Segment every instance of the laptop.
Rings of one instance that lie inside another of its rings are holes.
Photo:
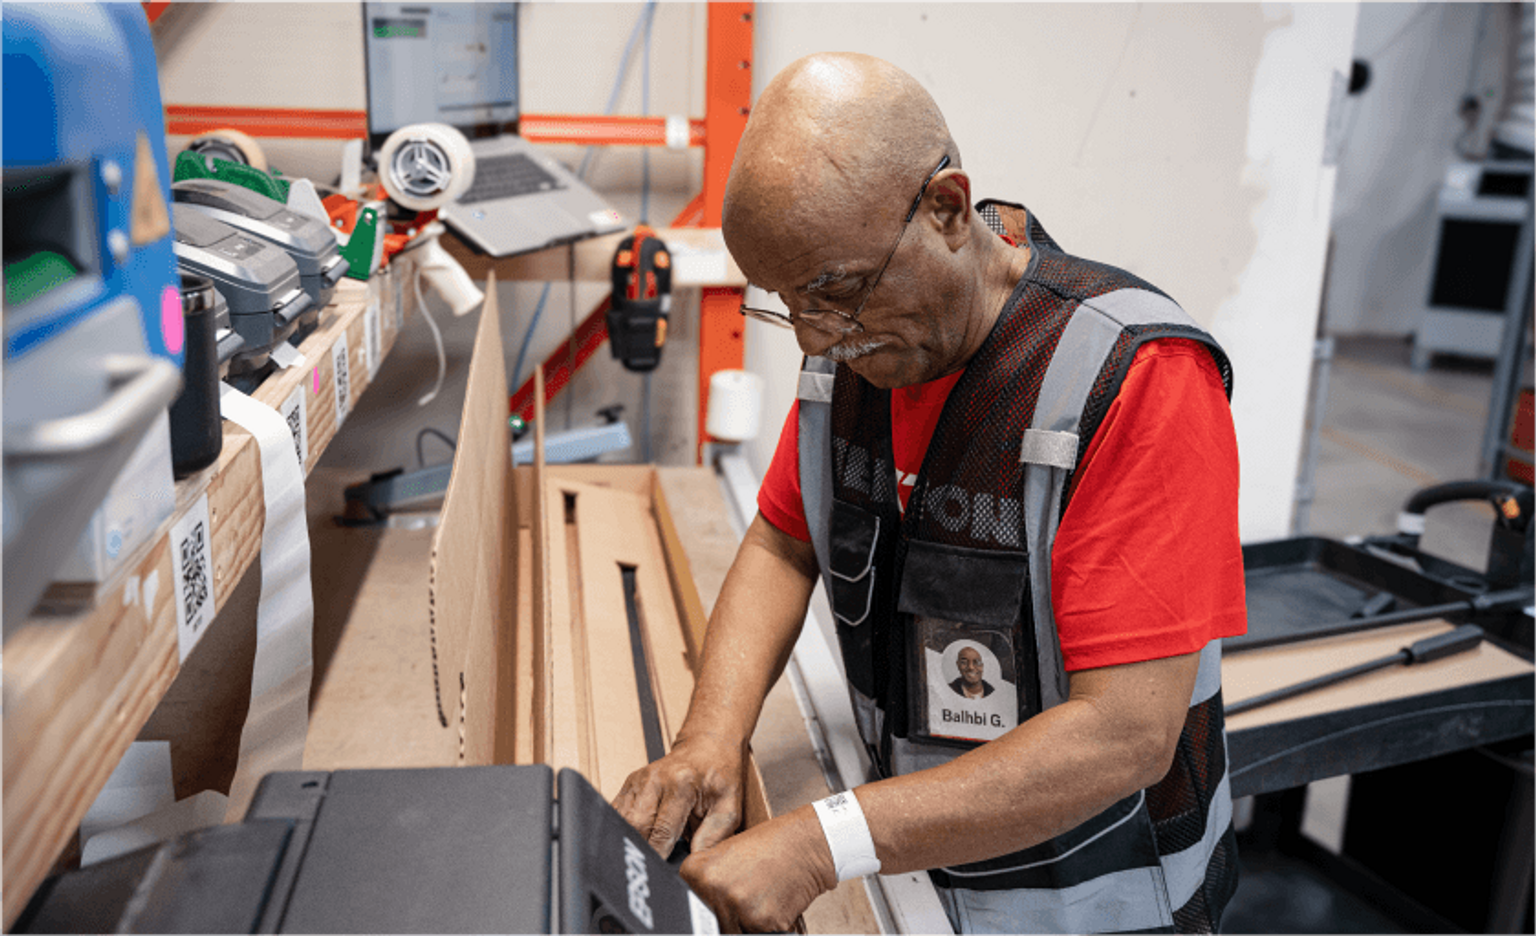
[[[410,124],[432,122],[453,125],[469,139],[477,163],[473,185],[457,201],[441,208],[438,216],[464,240],[491,256],[507,256],[626,229],[621,215],[563,165],[516,134],[519,111],[517,3],[367,3],[363,5],[370,147],[376,151],[392,132]]]

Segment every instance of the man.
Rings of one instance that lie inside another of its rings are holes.
[[[950,687],[956,694],[969,699],[979,699],[988,696],[994,691],[994,687],[984,679],[984,663],[979,651],[972,647],[964,647],[957,653],[956,664],[961,675],[950,683]]]
[[[976,202],[939,108],[907,73],[869,56],[825,53],[794,62],[763,91],[741,140],[726,193],[723,235],[748,279],[782,298],[807,363],[754,519],[716,603],[688,716],[669,756],[632,775],[614,803],[663,855],[697,819],[683,876],[730,924],[783,931],[816,896],[852,876],[929,869],[954,925],[963,931],[1213,930],[1236,883],[1219,688],[1219,638],[1245,630],[1236,508],[1237,471],[1224,356],[1169,298],[1127,273],[1066,255],[1022,206]],[[764,697],[789,657],[818,576],[827,584],[859,728],[881,778],[739,833],[743,757]],[[929,725],[923,635],[964,633],[1008,656],[1017,678],[1017,721],[994,741],[955,741]]]

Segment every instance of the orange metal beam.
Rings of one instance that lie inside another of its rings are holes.
[[[667,146],[666,117],[544,114],[524,114],[519,118],[518,129],[521,136],[533,143],[624,146]],[[705,139],[705,120],[689,119],[688,124],[688,146],[703,146]]]
[[[254,137],[275,137],[353,139],[367,137],[366,111],[188,105],[168,104],[164,106],[168,135],[195,135],[217,129],[235,129]]]
[[[360,138],[368,134],[365,111],[167,104],[165,108],[169,133],[191,135],[219,128],[237,129],[252,136],[310,138]],[[666,117],[548,114],[525,114],[519,119],[519,133],[531,142],[557,144],[655,146],[667,146]],[[688,147],[705,145],[706,120],[688,119]]]
[[[720,227],[724,192],[737,146],[751,109],[754,3],[712,2],[708,7],[705,139],[705,152],[702,193],[702,227]],[[711,376],[720,370],[741,368],[744,361],[744,321],[738,313],[742,291],[732,288],[706,288],[701,291],[700,316],[698,446],[695,459],[702,464]]]

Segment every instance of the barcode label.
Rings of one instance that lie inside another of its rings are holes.
[[[293,437],[295,453],[297,457],[301,473],[305,472],[309,451],[307,424],[307,411],[305,389],[301,382],[280,407],[278,411],[285,421]]]
[[[349,412],[351,387],[350,382],[349,360],[346,334],[343,330],[338,336],[337,341],[332,350],[332,355],[335,397],[336,424],[338,431]]]
[[[211,527],[208,500],[205,492],[170,530],[179,655],[181,662],[185,661],[212,621],[216,604],[211,543]]]
[[[382,354],[380,320],[380,307],[378,298],[374,298],[369,301],[364,313],[364,347],[366,368],[370,382],[374,379],[381,363]]]

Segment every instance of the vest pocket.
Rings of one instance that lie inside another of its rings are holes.
[[[913,539],[904,562],[897,607],[907,635],[909,739],[968,747],[999,737],[1019,725],[1024,695],[1020,690],[1020,652],[1028,576],[1027,556],[1022,552],[972,549]]]
[[[872,608],[875,577],[875,558],[880,536],[880,517],[842,500],[834,500],[831,520],[829,565],[830,577],[829,599],[836,619],[848,626],[858,626],[867,619]]]

